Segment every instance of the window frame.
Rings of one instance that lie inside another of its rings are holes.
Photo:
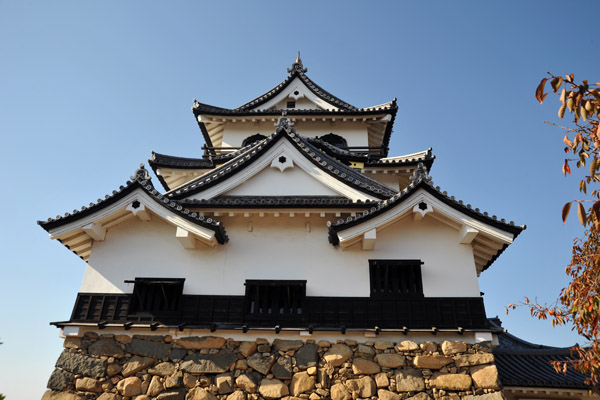
[[[421,266],[424,264],[421,260],[414,259],[369,259],[369,285],[370,297],[374,299],[391,299],[424,298]]]

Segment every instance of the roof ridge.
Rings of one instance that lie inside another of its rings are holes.
[[[107,194],[104,199],[99,198],[95,203],[90,203],[89,206],[82,206],[80,210],[74,209],[72,213],[67,212],[62,216],[58,215],[54,218],[49,218],[45,221],[37,221],[38,225],[47,231],[55,227],[60,226],[77,220],[93,213],[119,200],[139,187],[155,201],[171,211],[196,224],[215,231],[217,240],[221,245],[228,241],[228,237],[222,223],[211,218],[205,218],[197,213],[183,207],[167,198],[155,189],[153,185],[149,174],[142,163],[140,166],[124,185],[119,186],[119,190],[113,190],[111,195]]]
[[[349,228],[384,212],[398,204],[420,187],[427,189],[430,193],[434,193],[441,197],[442,200],[448,204],[461,209],[466,213],[491,225],[498,227],[514,234],[515,238],[527,226],[515,226],[513,220],[507,223],[505,219],[499,219],[494,215],[490,217],[487,212],[482,212],[477,208],[473,209],[470,204],[464,205],[463,200],[456,200],[454,196],[449,196],[446,191],[442,192],[439,186],[434,187],[433,182],[428,173],[427,169],[422,162],[420,162],[410,178],[412,182],[405,188],[391,198],[380,201],[377,206],[363,212],[349,217],[345,220],[341,219],[336,222],[328,222],[330,241],[333,245],[338,245],[339,239],[336,232]]]
[[[217,183],[226,177],[236,173],[243,166],[247,165],[246,161],[252,161],[269,149],[274,141],[284,134],[300,152],[306,154],[310,160],[322,170],[364,193],[368,193],[381,199],[387,198],[396,194],[397,192],[373,179],[357,172],[331,157],[321,150],[307,142],[305,138],[300,135],[292,128],[293,124],[284,112],[277,122],[275,132],[266,138],[253,144],[248,148],[238,150],[239,154],[225,163],[208,173],[196,178],[181,186],[165,193],[169,198],[178,199],[185,195],[189,195],[199,192],[204,187],[209,187]]]

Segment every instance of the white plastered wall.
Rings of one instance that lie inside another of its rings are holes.
[[[368,135],[366,123],[348,121],[344,122],[340,120],[334,121],[321,121],[319,117],[314,123],[309,116],[303,123],[302,117],[290,116],[295,120],[294,127],[297,133],[306,137],[319,137],[331,133],[339,135],[345,138],[349,146],[368,146]],[[248,120],[245,122],[227,122],[224,127],[223,136],[223,147],[237,147],[241,146],[244,139],[257,133],[268,136],[275,131],[274,122],[269,120],[262,122],[252,122]]]
[[[255,215],[247,217],[218,217],[226,226],[230,240],[227,244],[193,250],[185,250],[175,237],[175,228],[156,218],[148,222],[130,220],[108,230],[105,240],[94,244],[81,288],[81,292],[116,293],[130,293],[134,286],[123,282],[138,277],[156,277],[185,278],[184,294],[244,295],[244,279],[307,279],[307,296],[369,296],[369,259],[420,259],[425,262],[422,268],[424,295],[430,297],[479,297],[479,290],[471,247],[459,243],[458,231],[426,216],[422,221],[404,219],[378,233],[375,249],[371,251],[360,250],[360,244],[344,251],[327,242],[326,218],[282,215],[277,218],[271,215],[260,218]]]
[[[244,195],[281,196],[304,195],[333,196],[339,196],[339,194],[318,181],[299,168],[287,169],[283,172],[275,168],[266,167],[260,172],[233,189],[225,193],[227,195]]]

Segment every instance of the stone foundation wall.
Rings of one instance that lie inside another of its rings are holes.
[[[275,340],[271,343],[264,339],[240,342],[220,337],[190,337],[174,339],[169,336],[105,335],[86,333],[82,338],[70,337],[65,340],[65,347],[48,382],[48,389],[42,400],[126,400],[210,400],[311,399],[354,400],[358,398],[392,400],[460,400],[502,400],[497,371],[490,348],[480,345],[472,345],[457,341],[415,343],[409,340],[396,343],[381,340],[363,343],[350,340],[336,342],[305,340]]]

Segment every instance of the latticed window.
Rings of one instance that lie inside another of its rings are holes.
[[[371,297],[374,298],[420,297],[423,297],[423,291],[421,273],[421,268],[422,262],[419,260],[369,260],[370,283]]]
[[[251,318],[254,317],[260,319],[278,319],[295,316],[302,315],[304,311],[304,301],[306,294],[306,280],[246,280],[245,284],[246,288],[245,299],[246,304],[245,309],[246,316]]]
[[[160,313],[177,311],[181,303],[184,281],[186,279],[158,278],[137,278],[133,281],[125,281],[128,283],[134,283],[134,288],[130,308],[130,313],[142,312],[153,313]]]

